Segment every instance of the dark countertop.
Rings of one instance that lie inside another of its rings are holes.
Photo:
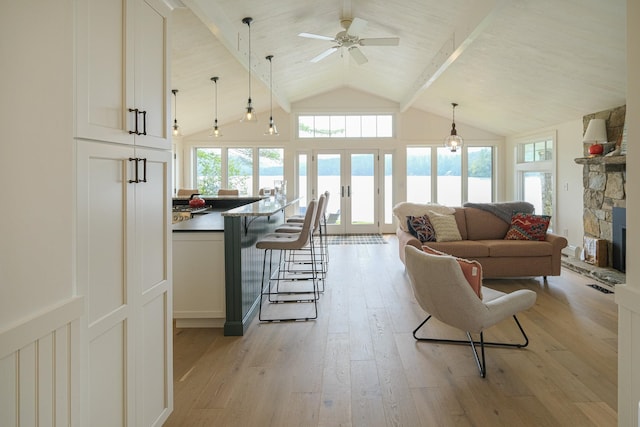
[[[224,232],[224,220],[221,214],[224,210],[212,210],[205,214],[197,214],[190,220],[178,222],[172,225],[172,232]]]
[[[281,199],[274,197],[267,197],[259,201],[234,208],[222,213],[223,216],[237,217],[258,216],[270,216],[297,202],[300,199],[296,197]]]

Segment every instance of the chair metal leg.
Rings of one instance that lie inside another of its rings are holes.
[[[498,347],[502,347],[523,348],[528,346],[529,340],[516,315],[512,315],[525,341],[521,343],[491,342],[484,342],[483,332],[480,332],[480,340],[478,341],[473,340],[470,333],[466,332],[468,340],[459,340],[435,338],[423,337],[417,337],[417,331],[419,330],[433,317],[430,315],[414,329],[413,334],[414,338],[418,341],[422,341],[447,344],[466,345],[470,345],[473,351],[475,360],[482,378],[486,378],[485,346]],[[476,345],[480,345],[481,353],[481,358],[477,353]]]

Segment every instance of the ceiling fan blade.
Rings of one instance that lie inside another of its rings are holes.
[[[323,40],[330,41],[334,41],[336,40],[332,37],[308,33],[299,33],[298,36],[307,38]]]
[[[353,18],[353,19],[349,27],[346,31],[348,35],[356,36],[365,28],[368,22],[368,21],[358,18]]]
[[[391,37],[389,38],[370,38],[360,39],[360,45],[365,46],[397,46],[399,43],[399,38],[395,37]]]
[[[364,54],[356,47],[351,47],[350,46],[349,51],[352,57],[357,63],[359,65],[361,65],[367,62],[368,62],[368,60]]]
[[[333,53],[338,50],[338,49],[337,45],[326,50],[320,54],[310,60],[310,62],[315,63],[320,61]]]

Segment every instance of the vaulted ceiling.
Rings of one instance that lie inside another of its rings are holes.
[[[458,102],[455,120],[502,135],[523,133],[575,119],[584,115],[624,104],[626,88],[626,0],[300,0],[170,0],[184,6],[173,10],[171,74],[172,89],[178,89],[176,114],[185,136],[204,131],[212,125],[214,114],[214,85],[210,77],[218,76],[218,118],[221,123],[239,120],[248,98],[248,50],[250,29],[252,82],[251,91],[254,106],[266,124],[270,105],[268,55],[273,55],[273,105],[287,111],[298,101],[342,87],[349,87],[397,102],[399,111],[415,108],[446,117],[451,117],[451,102]],[[357,34],[360,38],[399,37],[399,46],[358,46],[368,61],[360,66],[344,47],[319,62],[309,61],[334,45],[332,41],[299,37],[303,32],[334,37],[343,29],[340,22],[344,18],[358,18],[368,22]],[[241,21],[246,17],[254,18],[250,28]]]

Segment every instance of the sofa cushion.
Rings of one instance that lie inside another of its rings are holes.
[[[504,238],[508,240],[531,240],[544,241],[545,239],[546,233],[551,217],[547,215],[537,215],[521,213],[515,213],[512,217],[511,224]]]
[[[398,221],[398,227],[404,231],[408,231],[406,220],[406,217],[411,216],[417,216],[426,215],[429,210],[443,214],[451,214],[455,212],[453,208],[437,204],[427,203],[427,204],[408,202],[400,202],[393,207],[393,213],[396,217]]]
[[[440,214],[431,210],[428,213],[429,219],[433,225],[436,233],[436,242],[458,241],[462,240],[454,214]]]
[[[489,257],[528,257],[551,256],[553,255],[553,246],[550,242],[544,241],[543,242],[526,240],[492,240],[483,242],[488,249]]]
[[[477,208],[468,207],[464,208],[465,212],[467,233],[467,239],[472,240],[481,240],[504,239],[509,228],[510,224],[504,221],[493,213]]]
[[[407,226],[408,230],[413,236],[417,238],[422,242],[427,242],[436,241],[436,237],[435,230],[429,219],[428,215],[422,215],[420,216],[407,216]]]
[[[482,299],[482,266],[479,262],[456,257],[454,257],[458,263],[466,280],[479,298]],[[450,256],[449,254],[436,250],[426,245],[422,247],[424,252],[435,255]]]
[[[463,241],[443,242],[429,242],[428,245],[433,248],[451,255],[466,258],[479,258],[490,257],[489,247],[485,241],[479,241],[461,240]],[[504,240],[500,240],[500,242],[504,242]]]

